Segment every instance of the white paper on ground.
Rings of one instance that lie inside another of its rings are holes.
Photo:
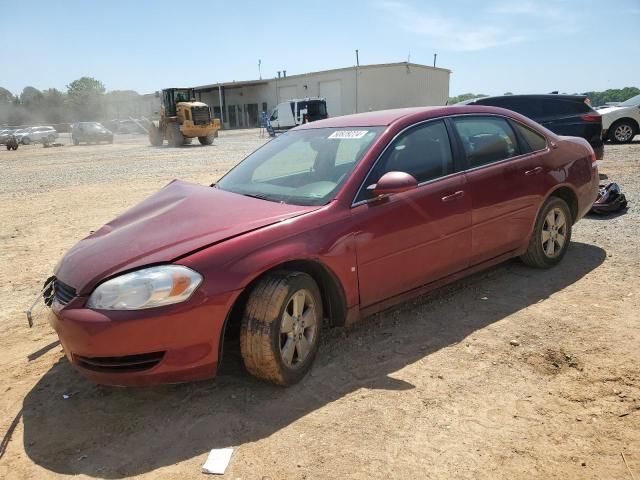
[[[233,453],[233,448],[224,448],[220,449],[212,449],[202,467],[203,473],[216,474],[224,474]]]

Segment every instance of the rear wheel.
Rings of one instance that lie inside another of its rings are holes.
[[[621,120],[613,124],[609,131],[608,135],[610,142],[619,144],[622,143],[627,143],[631,142],[633,138],[636,134],[636,127],[631,121],[625,120]]]
[[[28,137],[23,137],[21,141],[23,144],[24,145],[29,145],[31,143],[31,139]]]
[[[282,271],[268,275],[257,283],[248,298],[242,320],[240,342],[242,357],[247,370],[253,375],[264,380],[281,385],[292,385],[301,380],[310,368],[318,350],[323,314],[321,294],[316,283],[307,273]]]
[[[54,143],[56,138],[55,135],[51,134],[48,138],[48,142],[52,144]]]
[[[174,147],[178,147],[184,145],[184,136],[180,130],[179,125],[175,123],[171,123],[167,128],[168,141],[170,146]]]
[[[213,144],[215,136],[214,134],[210,134],[210,135],[199,137],[198,138],[199,142],[203,145],[209,145]]]
[[[525,254],[521,256],[522,261],[529,266],[540,268],[549,268],[559,263],[565,254],[571,239],[572,225],[572,217],[567,203],[560,198],[551,196],[544,204],[538,216],[528,248]]]

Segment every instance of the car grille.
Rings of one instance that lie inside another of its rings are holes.
[[[80,367],[97,372],[116,373],[125,373],[138,372],[150,369],[156,366],[163,358],[165,352],[154,352],[150,353],[115,357],[87,357],[73,354],[73,358]]]
[[[57,279],[54,279],[54,297],[57,302],[63,305],[67,304],[77,295],[76,290],[72,287],[64,283]]]
[[[210,112],[208,107],[202,106],[193,106],[191,109],[191,113],[192,119],[195,125],[202,125],[210,123]]]

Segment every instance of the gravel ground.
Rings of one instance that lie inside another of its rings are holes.
[[[234,446],[235,450],[225,478],[476,479],[551,478],[618,479],[640,478],[640,240],[640,141],[621,146],[608,145],[599,170],[621,184],[631,208],[620,216],[587,218],[575,225],[573,242],[561,266],[547,271],[532,270],[512,261],[375,316],[349,329],[332,329],[325,338],[312,373],[299,384],[287,390],[260,383],[244,373],[237,350],[230,353],[217,380],[189,384],[140,389],[99,388],[79,376],[65,360],[50,327],[40,317],[33,329],[27,329],[23,312],[62,254],[77,240],[177,177],[206,185],[266,140],[255,131],[223,132],[213,147],[151,148],[143,137],[121,137],[112,145],[47,148],[32,145],[11,153],[0,149],[0,303],[0,478],[196,478],[210,448]]]

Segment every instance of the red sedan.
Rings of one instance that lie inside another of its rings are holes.
[[[312,365],[324,326],[348,324],[400,301],[517,255],[530,266],[548,268],[560,262],[569,246],[572,225],[588,211],[597,195],[598,177],[594,151],[583,138],[560,137],[515,112],[490,107],[462,106],[400,109],[333,118],[301,126],[263,145],[211,187],[176,181],[79,242],[64,257],[55,270],[51,320],[70,362],[93,381],[106,384],[131,385],[186,381],[214,377],[221,359],[223,338],[233,325],[240,331],[240,348],[247,370],[259,378],[287,386],[300,380]]]

